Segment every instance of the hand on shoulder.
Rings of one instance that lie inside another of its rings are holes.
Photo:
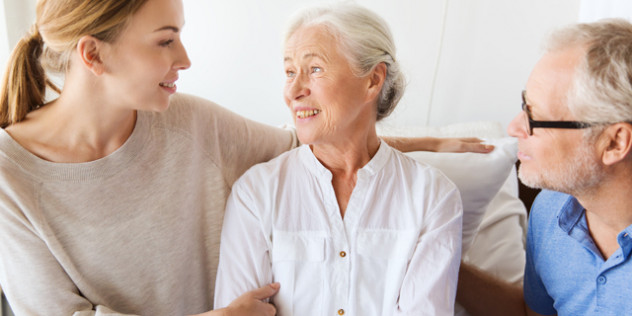
[[[484,144],[482,139],[477,138],[438,138],[436,149],[435,152],[451,152],[462,153],[466,152],[481,153],[489,153],[494,150],[494,145]]]

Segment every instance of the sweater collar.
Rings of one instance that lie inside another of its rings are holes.
[[[58,163],[45,160],[35,155],[23,147],[8,134],[4,129],[0,129],[0,155],[4,156],[28,173],[42,180],[50,181],[54,180],[67,181],[80,181],[106,177],[122,171],[142,150],[147,141],[150,134],[151,118],[152,113],[138,111],[137,118],[134,129],[129,137],[123,145],[108,156],[90,162],[74,163]]]

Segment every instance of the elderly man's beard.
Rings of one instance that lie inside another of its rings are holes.
[[[575,152],[568,155],[568,159],[562,163],[550,167],[545,170],[533,170],[524,173],[521,166],[519,170],[519,177],[522,182],[529,187],[546,189],[566,193],[576,196],[590,192],[605,176],[603,167],[600,163],[599,159],[592,150],[592,142],[588,142],[585,136],[582,141],[576,148]]]

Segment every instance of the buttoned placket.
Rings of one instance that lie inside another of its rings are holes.
[[[358,222],[361,216],[363,200],[367,187],[367,180],[368,176],[364,169],[358,170],[356,185],[353,190],[346,208],[344,219],[341,215],[340,209],[337,202],[331,181],[323,183],[329,186],[322,189],[330,191],[334,198],[328,199],[327,207],[331,210],[336,210],[328,212],[330,217],[333,249],[334,253],[329,255],[334,257],[332,271],[332,287],[335,293],[331,293],[333,311],[326,311],[325,315],[348,315],[352,314],[351,308],[349,300],[351,288],[351,270],[353,266],[353,259],[356,255],[350,245],[355,244]]]
[[[606,311],[608,307],[606,304],[606,297],[608,297],[608,271],[615,268],[624,262],[629,255],[632,244],[632,239],[628,233],[624,231],[618,235],[617,240],[620,247],[604,262],[595,280],[596,292],[596,303],[598,310],[604,307]]]
[[[326,294],[331,296],[331,305],[325,306],[326,309],[335,309],[332,311],[326,310],[324,315],[338,315],[342,312],[344,316],[349,301],[348,297],[350,282],[349,278],[350,260],[349,255],[350,253],[348,240],[344,225],[331,180],[333,176],[328,172],[326,181],[320,181],[322,191],[327,193],[330,197],[324,199],[331,227],[331,232],[332,248],[327,248],[331,253],[326,254],[326,258],[331,258],[330,283],[329,289],[333,292]]]

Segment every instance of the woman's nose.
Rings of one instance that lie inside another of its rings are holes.
[[[305,76],[301,74],[297,74],[290,84],[289,88],[286,93],[287,93],[286,97],[290,100],[298,100],[305,97],[310,96],[311,92],[309,88],[309,79],[305,78]]]
[[[174,67],[179,70],[183,70],[187,69],[191,66],[191,62],[186,51],[185,47],[184,47],[181,42],[180,45],[178,53]]]

